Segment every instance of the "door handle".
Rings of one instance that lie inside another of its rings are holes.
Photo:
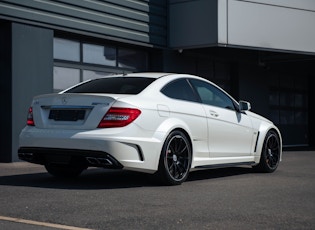
[[[220,115],[216,112],[211,110],[208,112],[210,112],[210,116],[214,117],[218,117]]]

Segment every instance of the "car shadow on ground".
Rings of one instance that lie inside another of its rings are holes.
[[[47,173],[35,173],[0,176],[0,185],[14,186],[38,187],[43,188],[66,189],[84,190],[107,189],[134,188],[132,187],[150,187],[163,186],[155,176],[143,173],[121,170],[112,170],[93,168],[84,171],[79,177],[70,179],[56,178]],[[253,173],[252,168],[238,167],[229,167],[231,168],[211,169],[191,172],[186,183],[199,180],[209,180],[217,178],[231,177],[246,174]]]
[[[188,181],[207,180],[209,180],[217,178],[222,178],[236,176],[246,174],[257,173],[250,167],[229,167],[225,168],[217,168],[207,169],[196,171],[190,172],[189,176],[187,180]]]

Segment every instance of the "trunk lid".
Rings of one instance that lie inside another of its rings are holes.
[[[111,106],[116,101],[117,97],[113,96],[109,96],[92,94],[71,94],[67,93],[65,94],[50,94],[38,96],[34,98],[32,104],[34,121],[37,128],[62,129],[83,129],[88,130],[97,128],[98,124]]]

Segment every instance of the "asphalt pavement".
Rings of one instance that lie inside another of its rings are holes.
[[[60,229],[80,230],[85,229],[223,229],[298,229],[315,229],[315,151],[294,152],[286,151],[277,171],[270,174],[256,173],[249,167],[234,167],[222,169],[214,169],[192,172],[186,182],[179,186],[161,186],[150,176],[140,173],[118,170],[119,171],[92,168],[86,171],[78,178],[71,180],[59,180],[49,175],[42,166],[30,164],[25,162],[7,163],[0,163],[0,229],[21,229],[26,230],[41,229],[45,230]]]

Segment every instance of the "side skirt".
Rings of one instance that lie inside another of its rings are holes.
[[[251,161],[253,162],[242,162],[232,163],[220,164],[208,165],[196,166],[195,169],[205,169],[220,168],[224,168],[236,166],[249,165],[249,166],[257,164],[254,162],[256,161]]]

